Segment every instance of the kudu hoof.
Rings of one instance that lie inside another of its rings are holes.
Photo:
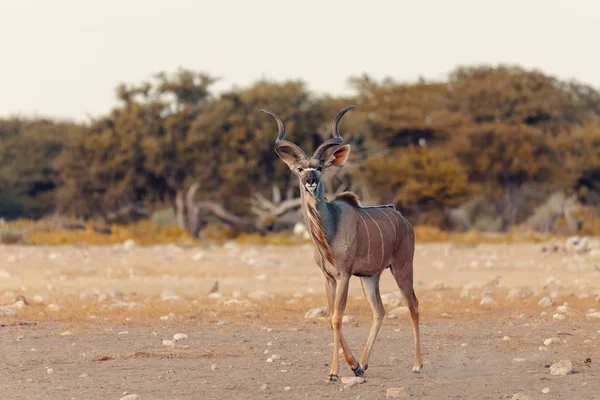
[[[333,382],[337,382],[339,379],[338,375],[331,374],[329,377],[330,381]]]
[[[418,374],[420,374],[422,369],[423,369],[423,364],[421,364],[418,368],[417,366],[413,367],[413,373]]]
[[[353,369],[354,374],[358,377],[363,377],[364,375],[364,373],[367,368],[366,366],[364,370],[363,370],[360,365],[361,364],[358,364],[356,369]]]

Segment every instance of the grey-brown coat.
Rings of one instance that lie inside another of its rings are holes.
[[[350,153],[350,145],[341,146],[342,138],[338,129],[340,120],[352,107],[347,107],[339,112],[332,124],[332,138],[324,142],[310,158],[295,144],[285,140],[285,124],[271,111],[261,110],[272,116],[278,124],[279,132],[276,142],[276,152],[280,157],[298,177],[301,195],[304,220],[315,244],[315,260],[324,273],[330,313],[330,323],[334,333],[334,352],[329,379],[337,381],[339,372],[339,346],[341,345],[346,361],[357,376],[362,376],[368,367],[368,361],[385,313],[379,290],[379,282],[382,271],[389,267],[400,289],[407,300],[413,324],[415,351],[413,372],[419,372],[422,367],[420,345],[418,301],[413,289],[414,232],[410,223],[391,205],[368,207],[361,206],[356,195],[349,192],[340,193],[330,203],[325,199],[324,188],[321,180],[322,174],[327,168],[342,168]],[[373,311],[373,319],[370,333],[359,363],[355,358],[346,343],[341,331],[342,320],[347,300],[349,280],[352,275],[360,277],[364,293]],[[328,158],[324,156],[331,148],[336,148]]]

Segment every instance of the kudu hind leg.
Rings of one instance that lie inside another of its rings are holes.
[[[372,310],[372,324],[368,338],[359,363],[366,372],[370,356],[385,315],[385,309],[381,299],[379,286],[380,278],[380,273],[374,276],[361,278],[361,284],[366,298]]]
[[[419,317],[419,307],[418,300],[414,291],[413,284],[413,266],[412,261],[406,263],[400,268],[396,268],[392,266],[391,270],[397,284],[407,301],[410,314],[411,315],[414,339],[415,355],[413,372],[418,373],[422,370],[423,366],[421,356],[420,340]]]

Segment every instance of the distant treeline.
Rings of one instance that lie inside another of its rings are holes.
[[[211,90],[217,79],[199,72],[184,70],[160,74],[144,83],[117,87],[118,105],[103,117],[85,124],[40,119],[0,118],[0,218],[40,218],[54,213],[82,218],[105,218],[133,205],[147,209],[177,208],[178,196],[193,184],[198,184],[194,198],[218,204],[234,216],[252,216],[251,196],[271,198],[274,184],[281,193],[297,194],[288,169],[273,150],[277,130],[272,119],[257,111],[262,108],[273,110],[287,123],[288,137],[310,153],[330,134],[330,120],[346,105],[358,106],[344,118],[341,129],[345,142],[353,145],[349,164],[332,180],[328,190],[351,189],[357,192],[365,204],[394,203],[412,222],[454,229],[478,228],[497,231],[526,222],[548,230],[567,203],[597,213],[600,208],[600,92],[584,84],[563,81],[536,71],[509,66],[458,67],[445,81],[398,82],[388,79],[379,82],[366,75],[349,79],[355,94],[347,98],[313,95],[302,81],[273,82],[260,80],[250,87],[216,96]]]

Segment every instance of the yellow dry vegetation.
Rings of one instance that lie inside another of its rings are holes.
[[[134,240],[137,245],[149,245],[173,243],[183,245],[190,245],[205,242],[222,243],[232,239],[246,245],[275,245],[288,246],[311,242],[288,232],[283,232],[262,234],[252,233],[244,233],[236,235],[230,230],[218,225],[209,225],[200,239],[193,238],[184,230],[173,224],[167,225],[143,221],[126,225],[112,225],[110,234],[96,233],[95,228],[102,226],[92,222],[84,224],[84,229],[71,230],[63,228],[56,220],[33,221],[29,220],[15,220],[0,226],[0,242],[7,244],[20,243],[31,245],[71,245],[75,244],[96,245],[112,245],[122,243],[127,240]],[[474,230],[463,232],[455,232],[445,231],[433,226],[415,226],[416,243],[451,242],[465,244],[537,243],[547,241],[561,234],[542,234],[529,229],[516,227],[502,233],[483,232]],[[586,225],[583,234],[592,235],[600,235],[600,218]]]

